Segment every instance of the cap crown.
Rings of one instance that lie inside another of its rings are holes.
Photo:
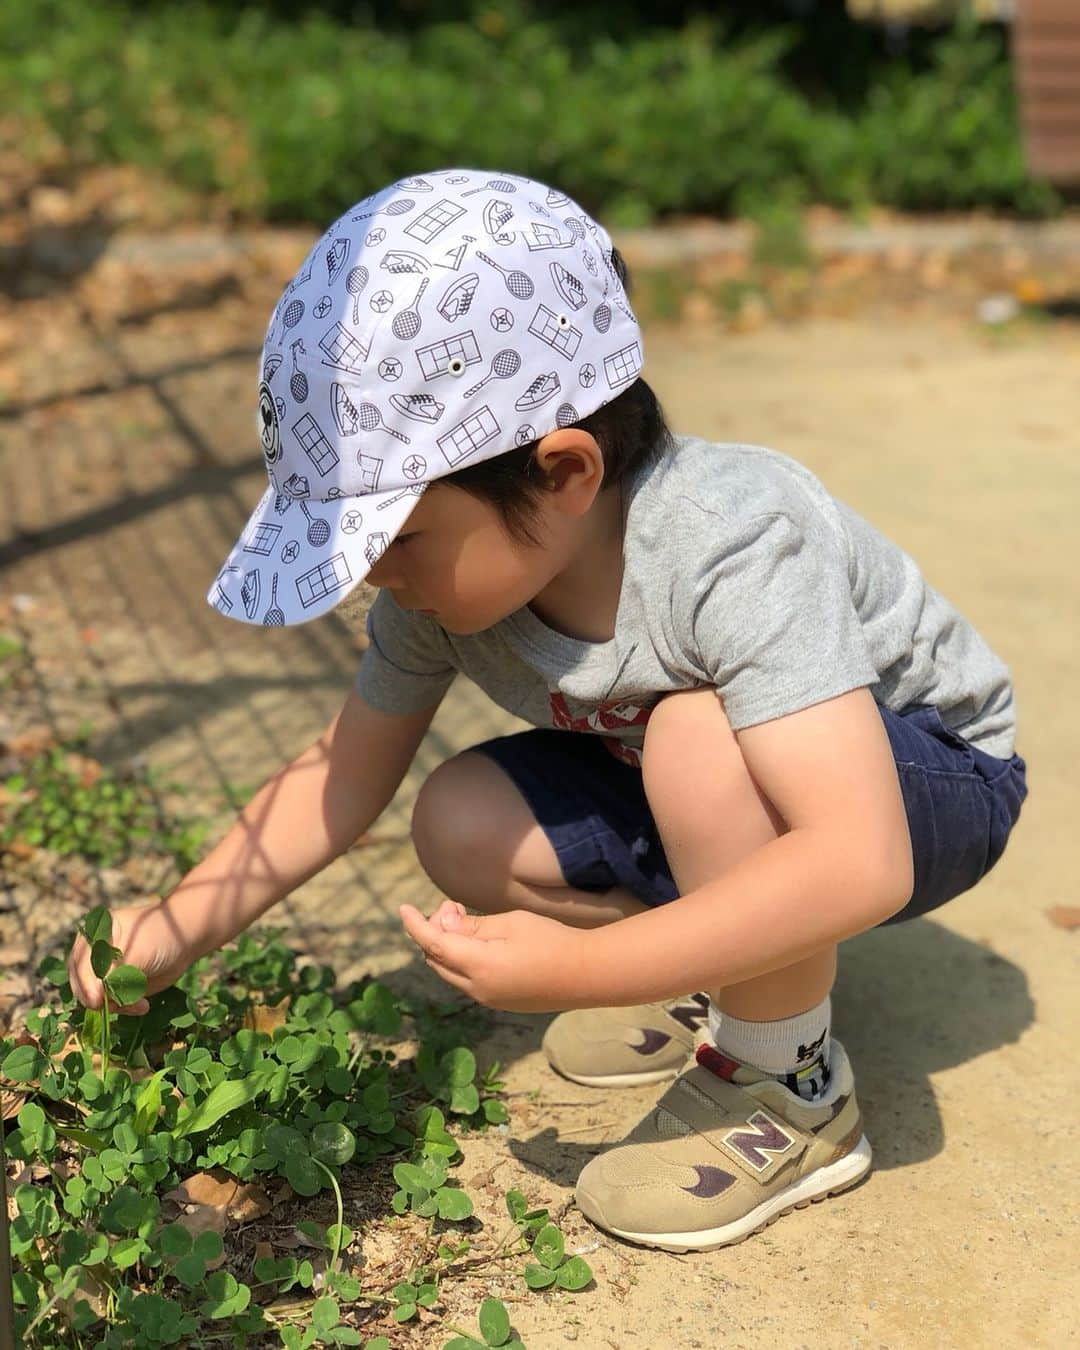
[[[528,178],[472,169],[445,169],[399,180],[349,209],[320,238],[286,288],[270,320],[262,355],[258,429],[272,487],[286,496],[327,500],[415,487],[574,423],[613,398],[639,375],[643,360],[640,329],[610,258],[611,241],[605,230],[565,195]]]

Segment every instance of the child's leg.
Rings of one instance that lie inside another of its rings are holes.
[[[596,882],[608,888],[591,891],[567,884],[562,862],[524,795],[508,772],[486,754],[467,750],[437,768],[421,788],[413,814],[412,833],[417,855],[430,878],[448,898],[488,913],[523,908],[581,927],[593,927],[637,913],[646,907],[630,889],[613,884],[614,870]],[[564,1076],[589,1086],[632,1086],[669,1079],[683,1068],[708,1017],[708,998],[700,994],[668,1003],[564,1013],[549,1024],[542,1047],[550,1063]],[[581,832],[588,835],[589,795],[570,801],[566,785],[584,777],[592,790],[605,773],[614,774],[613,795],[625,803],[636,792],[642,817],[649,818],[637,771],[613,764],[604,748],[590,760],[588,738],[563,733],[553,744],[563,752],[585,750],[584,756],[553,765],[551,792],[559,797],[558,814],[571,821],[577,811],[586,821]],[[566,872],[575,877],[589,872],[566,861]],[[564,847],[566,830],[555,832]],[[633,841],[633,826],[624,832]],[[521,745],[517,754],[531,753]]]
[[[835,973],[834,945],[787,968],[714,992],[708,1025],[713,1043],[699,1046],[696,1066],[681,1074],[624,1141],[592,1160],[579,1176],[575,1197],[584,1214],[601,1227],[631,1241],[678,1250],[707,1249],[742,1240],[785,1212],[854,1185],[870,1169],[870,1147],[864,1137],[851,1069],[841,1046],[834,1044],[829,1064],[829,994]],[[786,827],[753,781],[714,692],[707,690],[673,695],[655,708],[647,728],[643,767],[645,792],[680,894],[694,889],[777,837]]]
[[[668,697],[654,710],[647,730],[643,769],[645,789],[679,892],[693,891],[786,831],[787,826],[752,778],[714,691],[702,689]],[[836,974],[836,946],[832,945],[795,964],[725,988],[711,990],[710,1030],[716,1047],[732,1058],[786,1080],[789,1086],[811,1099],[827,1086],[830,1020],[829,996]]]
[[[467,751],[437,767],[422,786],[413,811],[412,836],[417,855],[427,874],[447,897],[488,914],[522,908],[580,927],[597,927],[647,908],[628,890],[617,886],[604,891],[585,891],[566,884],[556,853],[521,793],[499,766],[483,754]]]

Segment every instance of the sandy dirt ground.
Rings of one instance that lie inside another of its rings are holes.
[[[1080,324],[1023,323],[992,334],[962,315],[892,312],[772,326],[735,337],[703,324],[647,329],[647,369],[677,431],[770,445],[802,460],[838,495],[904,547],[1013,668],[1019,711],[1018,751],[1028,759],[1030,795],[1004,859],[982,884],[929,919],[864,935],[843,947],[834,1024],[851,1055],[877,1168],[855,1191],[787,1217],[743,1245],[710,1254],[677,1256],[634,1249],[597,1234],[573,1209],[565,1214],[570,1247],[587,1250],[597,1285],[582,1295],[525,1296],[508,1276],[500,1284],[529,1349],[626,1347],[1054,1347],[1076,1342],[1078,936],[1052,925],[1046,909],[1077,902],[1072,841],[1080,728],[1074,709],[1080,628],[1076,538],[1080,496]],[[45,326],[18,386],[19,414],[0,423],[5,593],[31,648],[36,679],[7,718],[68,729],[90,717],[99,759],[138,755],[210,795],[226,782],[253,785],[303,746],[337,708],[357,659],[357,622],[337,614],[303,629],[269,634],[226,623],[203,603],[204,590],[261,488],[262,469],[253,456],[251,310],[224,302],[213,325],[164,317],[103,336],[74,311]],[[512,723],[476,691],[455,686],[397,799],[365,848],[354,850],[282,905],[282,917],[346,979],[367,970],[434,993],[434,981],[402,939],[393,914],[402,898],[435,903],[406,838],[409,805],[426,772],[447,755]],[[506,1016],[477,1050],[505,1065],[512,1125],[469,1142],[461,1175],[496,1201],[509,1185],[560,1210],[582,1165],[650,1107],[655,1089],[596,1092],[554,1078],[538,1053],[545,1017]],[[37,951],[56,938],[61,919],[16,900],[6,933]],[[57,402],[56,387],[97,392]]]

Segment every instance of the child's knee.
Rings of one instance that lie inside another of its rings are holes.
[[[493,766],[482,755],[464,752],[438,766],[425,781],[418,794],[412,814],[411,831],[415,851],[425,872],[445,894],[475,908],[485,909],[484,897],[490,892],[492,878],[500,869],[500,859],[496,856],[500,835],[498,814],[491,781]]]
[[[443,874],[449,859],[460,853],[462,836],[471,829],[476,807],[469,799],[467,783],[462,782],[456,757],[440,765],[430,774],[421,787],[414,805],[411,821],[411,834],[419,860],[432,879],[438,881],[436,873]]]

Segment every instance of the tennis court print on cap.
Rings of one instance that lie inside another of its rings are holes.
[[[339,552],[321,562],[296,578],[295,584],[300,603],[304,608],[308,608],[352,583],[352,574],[344,554]]]
[[[270,485],[208,591],[208,601],[235,619],[276,627],[305,621],[331,608],[380,558],[425,487],[449,473],[576,423],[634,381],[642,367],[641,335],[614,262],[610,235],[567,195],[524,176],[476,169],[441,169],[399,180],[368,195],[327,227],[275,304],[262,351],[257,426]]]
[[[448,463],[455,466],[499,435],[500,427],[490,407],[486,405],[459,423],[444,435],[437,438],[437,442]]]

